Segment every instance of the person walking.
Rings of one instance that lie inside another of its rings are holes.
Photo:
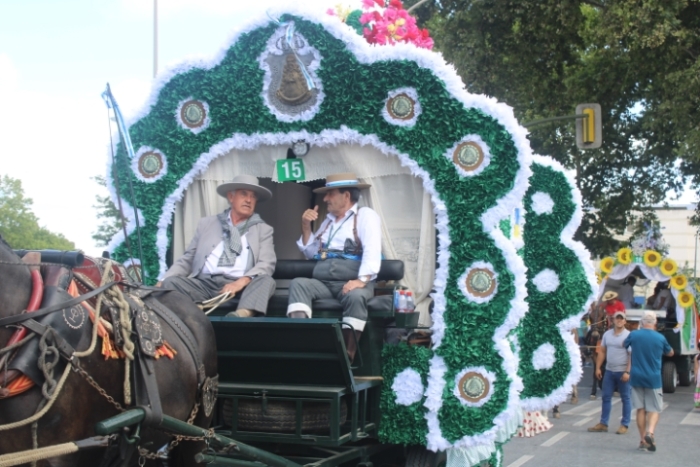
[[[662,365],[662,356],[673,356],[674,352],[664,336],[656,331],[656,314],[652,311],[646,311],[641,320],[641,328],[630,333],[624,343],[624,348],[631,348],[631,366],[630,377],[632,406],[637,410],[636,418],[641,440],[639,446],[640,450],[656,451],[655,430],[663,404],[661,369]]]
[[[629,351],[623,346],[630,333],[625,327],[626,321],[626,313],[618,311],[613,314],[614,327],[606,332],[603,336],[600,348],[597,357],[595,375],[597,379],[602,379],[602,410],[600,422],[587,430],[591,432],[607,432],[612,403],[612,397],[616,387],[619,391],[622,403],[622,415],[621,424],[616,433],[621,434],[627,433],[631,417],[630,387],[629,380],[630,362]],[[601,369],[603,364],[607,360],[606,370],[603,376]]]

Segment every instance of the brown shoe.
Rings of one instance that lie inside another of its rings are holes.
[[[628,430],[628,427],[623,425],[621,425],[616,432],[616,434],[622,435],[620,434],[626,434]]]
[[[593,427],[589,428],[588,427],[588,432],[608,432],[608,426],[601,423],[599,423]]]

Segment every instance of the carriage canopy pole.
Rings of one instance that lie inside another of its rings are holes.
[[[209,443],[217,447],[226,448],[252,460],[257,461],[272,467],[302,467],[301,465],[269,452],[245,444],[220,435],[214,434]],[[126,427],[141,423],[145,418],[145,410],[137,407],[95,424],[95,430],[97,434],[104,436],[114,433]],[[158,427],[174,434],[196,437],[203,437],[208,436],[210,431],[163,414],[163,420]]]
[[[114,114],[121,140],[127,153],[129,160],[133,160],[135,156],[129,133],[118,105],[111,91],[109,83],[107,83],[105,91],[101,95],[108,108],[112,110]],[[134,193],[132,180],[130,176],[127,176],[127,180],[130,193],[131,201],[136,227],[137,241],[139,253],[140,269],[141,273],[137,273],[138,279],[143,281],[141,275],[144,271],[143,254],[139,216]],[[115,157],[113,146],[110,144],[112,153],[114,173],[117,174],[119,157]],[[125,231],[125,242],[128,242],[128,238],[125,225],[123,218],[123,212],[121,208],[121,198],[118,193],[120,212],[122,215],[122,225]],[[127,175],[130,172],[128,163],[126,163],[126,169]],[[110,132],[110,142],[111,140],[111,130]]]

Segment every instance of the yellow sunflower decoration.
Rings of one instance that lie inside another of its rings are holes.
[[[657,267],[661,263],[662,259],[661,255],[657,252],[653,250],[647,250],[643,256],[644,262],[647,266],[652,267]]]
[[[675,276],[671,279],[670,284],[674,289],[678,290],[682,290],[686,288],[688,284],[688,281],[686,276],[682,274],[680,274]]]
[[[610,274],[612,272],[615,262],[615,260],[611,257],[606,257],[601,261],[600,266],[602,272],[606,274]]]
[[[673,276],[677,272],[678,268],[677,263],[673,259],[667,258],[662,261],[660,265],[660,271],[666,276]]]
[[[694,301],[694,296],[689,292],[682,292],[678,294],[678,301],[681,307],[683,308],[687,308],[693,305]]]
[[[631,263],[632,259],[632,251],[630,248],[626,247],[620,249],[617,254],[617,260],[620,264],[627,265]]]

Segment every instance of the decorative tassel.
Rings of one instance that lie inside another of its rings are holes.
[[[166,356],[172,360],[177,355],[177,351],[164,340],[163,345],[156,349],[154,359],[158,359],[162,356]]]

